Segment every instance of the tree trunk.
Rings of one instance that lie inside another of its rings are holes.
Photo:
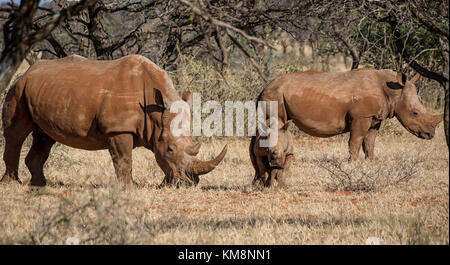
[[[106,31],[104,24],[105,18],[105,12],[101,9],[105,6],[103,2],[98,2],[92,6],[88,8],[89,20],[88,28],[89,34],[91,38],[93,46],[95,50],[97,59],[102,60],[108,60],[112,59],[112,53],[107,49],[111,44],[110,37]]]
[[[445,85],[445,90],[444,109],[444,128],[446,139],[447,145],[450,152],[449,143],[450,145],[449,132],[449,83],[448,81]]]
[[[79,49],[80,55],[81,55],[87,58],[90,58],[89,42],[89,38],[82,35],[80,43],[81,41],[80,51]],[[81,19],[85,21],[89,21],[89,15],[87,11],[88,10],[83,10],[80,14]],[[89,33],[88,29],[86,25],[82,25],[82,33],[89,35]]]
[[[0,70],[1,74],[0,75],[0,91],[7,89],[8,86],[11,81],[11,80],[18,69],[20,65],[21,61],[16,61],[11,58],[11,56],[7,56],[9,57],[4,58],[1,63]]]
[[[59,58],[62,58],[67,56],[67,54],[64,49],[61,45],[53,36],[53,34],[50,34],[47,39],[47,40],[53,48],[55,52]]]
[[[32,29],[33,17],[37,9],[40,0],[31,0],[29,1],[21,1],[21,3],[18,11],[11,14],[9,18],[5,23],[3,27],[4,39],[4,49],[1,55],[0,64],[0,90],[6,89],[11,80],[31,46],[31,44],[23,41],[28,35]]]
[[[175,28],[171,28],[168,34],[168,38],[165,44],[165,48],[162,54],[160,61],[162,61],[162,65],[164,69],[171,70],[176,70],[177,66],[176,67],[175,63],[178,58],[178,53],[177,46],[180,42],[181,38],[181,34],[180,30]]]
[[[444,98],[444,129],[446,138],[447,146],[450,152],[450,148],[449,129],[449,51],[448,40],[446,40],[440,37],[439,41],[441,53],[443,57],[444,63],[443,75],[446,80],[446,82],[441,83],[443,86],[445,91]]]

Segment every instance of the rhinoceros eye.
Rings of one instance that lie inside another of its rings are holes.
[[[414,117],[418,117],[419,115],[420,114],[416,111],[412,111],[412,114]]]

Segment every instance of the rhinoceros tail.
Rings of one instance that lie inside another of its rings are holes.
[[[283,103],[282,105],[282,109],[281,111],[283,112],[285,120],[282,122],[286,122],[290,120],[291,120],[291,116],[288,104],[285,98],[284,93],[282,96]]]
[[[22,83],[20,78],[16,78],[18,79],[12,84],[7,93],[4,100],[3,104],[2,119],[2,124],[4,129],[10,127],[14,120],[22,120],[31,121],[27,105],[25,101],[24,92],[25,86],[23,81]]]
[[[18,176],[18,166],[21,147],[24,141],[34,128],[34,126],[31,120],[30,112],[27,106],[24,94],[25,82],[19,81],[13,84],[7,94],[3,106],[2,120],[3,124],[3,134],[5,142],[5,147],[3,155],[3,159],[5,163],[5,172],[2,178],[0,178],[0,182],[8,182],[13,180],[21,182]]]

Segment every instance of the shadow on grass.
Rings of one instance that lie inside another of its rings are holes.
[[[266,187],[259,185],[245,184],[247,185],[233,185],[229,186],[225,185],[207,185],[198,187],[203,191],[235,191],[247,193],[250,192],[269,191],[288,190],[291,186],[284,186]],[[76,188],[93,188],[91,189],[109,188],[113,187],[117,185],[117,183],[97,183],[89,182],[83,183],[67,182],[47,180],[47,183],[45,187],[56,188],[69,188],[67,189]],[[137,183],[136,185],[124,186],[123,189],[146,189],[150,190],[171,189],[180,189],[178,188],[188,189],[192,188],[193,189],[198,188],[195,186],[160,186],[160,184],[154,183]],[[30,186],[29,180],[19,185]]]
[[[236,186],[238,185],[229,186],[223,185],[209,185],[203,186],[200,188],[204,191],[238,191],[246,193],[249,192],[270,191],[285,191],[291,188],[293,188],[292,187],[288,185],[283,185],[285,186],[278,185],[270,187],[265,187],[262,185],[245,184],[247,185]]]
[[[300,216],[298,217],[276,218],[259,217],[247,218],[231,218],[223,220],[184,219],[186,218],[175,217],[164,220],[157,220],[150,222],[146,222],[145,225],[151,235],[154,236],[161,233],[166,233],[176,229],[186,229],[194,231],[197,229],[201,230],[210,228],[213,229],[240,229],[257,228],[264,225],[276,226],[285,225],[292,225],[300,227],[326,227],[349,226],[359,226],[372,222],[364,218],[358,217],[348,219],[332,217],[333,218],[319,218],[315,216]]]
[[[240,186],[234,185],[235,186],[217,185],[208,185],[200,187],[203,191],[240,191],[244,192],[249,190],[253,190],[254,188],[253,186],[249,185],[244,185]]]

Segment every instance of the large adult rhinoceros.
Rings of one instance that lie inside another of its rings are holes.
[[[55,141],[76,148],[90,150],[109,149],[119,182],[129,184],[132,180],[132,148],[142,146],[153,151],[157,162],[166,175],[162,184],[186,183],[197,184],[199,180],[198,176],[210,172],[220,163],[226,153],[226,146],[215,159],[208,161],[201,161],[195,157],[199,151],[200,144],[194,144],[190,136],[174,136],[169,126],[178,113],[170,113],[171,103],[181,100],[166,72],[162,70],[144,56],[130,55],[117,60],[107,61],[88,60],[80,56],[70,56],[62,59],[38,61],[18,80],[8,93],[3,108],[3,123],[5,142],[4,159],[6,170],[1,182],[13,180],[20,181],[18,175],[18,166],[21,147],[27,135],[33,132],[33,142],[25,162],[32,176],[30,185],[43,186],[46,182],[43,172],[43,166]]]
[[[346,72],[324,72],[311,70],[305,72],[284,74],[279,76],[270,83],[259,96],[259,100],[266,101],[278,101],[278,112],[283,121],[292,120],[299,129],[310,135],[320,137],[328,137],[350,132],[349,146],[350,160],[356,160],[362,144],[366,159],[374,159],[374,142],[382,121],[386,119],[396,117],[409,132],[422,139],[433,139],[436,125],[443,120],[443,115],[433,115],[420,103],[414,83],[419,79],[419,73],[412,80],[407,81],[406,75],[389,70],[359,69]]]

